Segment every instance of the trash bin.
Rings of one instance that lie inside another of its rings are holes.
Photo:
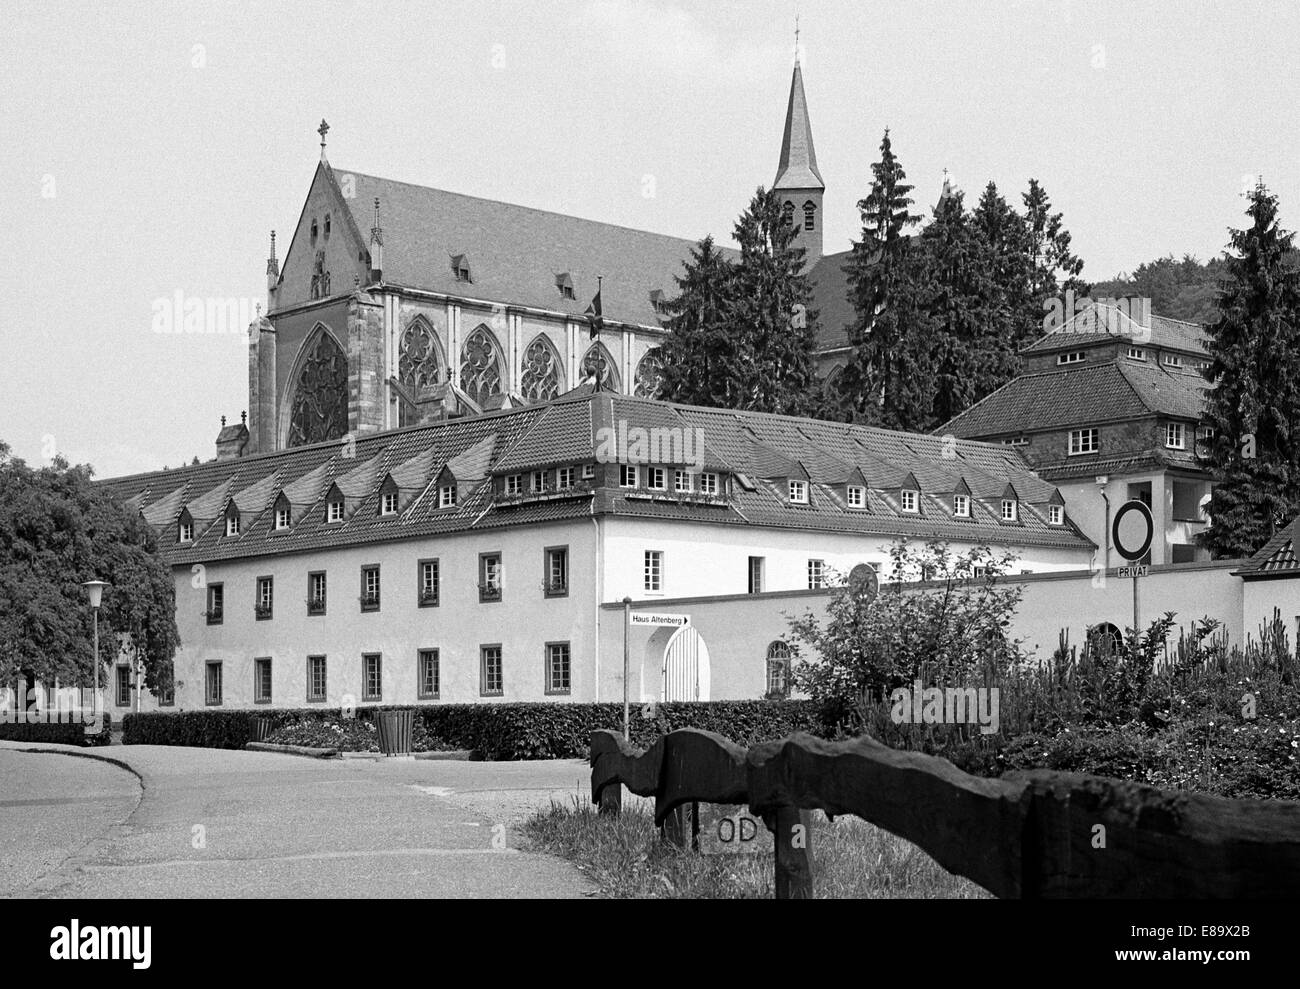
[[[387,756],[408,756],[412,754],[413,738],[414,710],[409,709],[404,710],[382,711],[378,713],[378,725],[379,741],[381,752]]]
[[[252,736],[250,740],[254,742],[265,742],[272,731],[272,719],[268,716],[255,716],[252,722]]]

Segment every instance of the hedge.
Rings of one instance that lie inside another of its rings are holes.
[[[102,712],[103,723],[100,732],[89,734],[85,731],[86,725],[80,721],[58,722],[46,722],[6,721],[0,722],[0,740],[9,741],[64,744],[83,746],[97,746],[110,744],[110,734],[112,726],[112,715],[107,712]]]
[[[622,730],[622,703],[484,703],[417,706],[413,708],[427,732],[455,748],[470,750],[490,760],[519,760],[588,757],[591,732],[598,729]],[[808,701],[752,701],[677,702],[632,707],[631,735],[634,745],[646,746],[668,731],[689,726],[718,733],[743,746],[781,738],[797,731],[823,734],[814,706]],[[177,713],[128,714],[124,720],[124,743],[175,745],[238,749],[252,739],[254,719],[269,718],[272,730],[293,721],[341,719],[338,709],[208,710]],[[367,707],[356,710],[356,717],[372,718],[377,711],[398,709],[394,707]]]

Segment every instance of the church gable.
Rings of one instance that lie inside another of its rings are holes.
[[[342,295],[352,291],[356,276],[367,282],[368,266],[368,247],[357,225],[335,174],[326,162],[318,166],[281,270],[275,305],[279,309],[320,298]]]

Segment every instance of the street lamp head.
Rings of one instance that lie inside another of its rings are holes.
[[[98,580],[92,580],[81,583],[86,591],[90,606],[94,609],[100,608],[103,589],[110,585],[106,582]]]

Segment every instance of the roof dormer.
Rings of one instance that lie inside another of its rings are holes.
[[[574,282],[569,272],[563,272],[555,276],[555,282],[558,290],[562,298],[572,300],[576,299]]]
[[[236,537],[240,535],[241,525],[241,514],[239,508],[232,497],[227,503],[224,513],[224,535],[227,537]]]
[[[451,266],[455,279],[460,282],[473,283],[472,271],[468,255],[462,254],[451,255]]]

